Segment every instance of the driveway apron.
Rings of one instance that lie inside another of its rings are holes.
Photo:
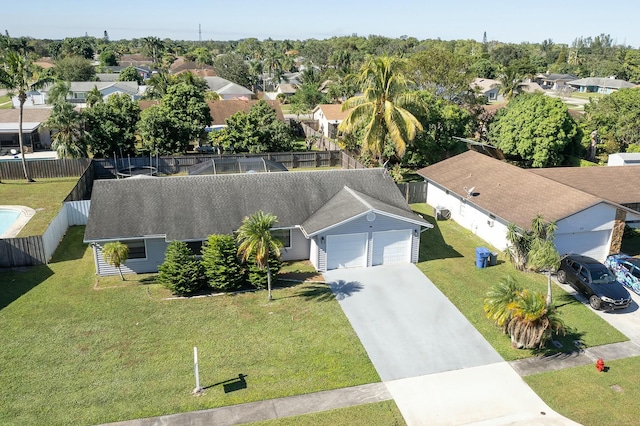
[[[502,358],[458,310],[414,264],[396,264],[364,268],[331,270],[323,274],[383,381],[395,380],[502,362]]]

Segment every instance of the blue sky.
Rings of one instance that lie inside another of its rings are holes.
[[[526,2],[505,1],[445,0],[436,2],[425,0],[337,0],[284,2],[245,0],[196,0],[184,1],[150,0],[146,1],[44,0],[13,0],[2,6],[0,17],[0,31],[8,30],[12,37],[25,36],[59,39],[86,35],[101,37],[106,29],[111,40],[152,36],[175,39],[198,40],[198,24],[202,25],[202,40],[235,40],[248,37],[282,39],[320,39],[355,34],[365,36],[373,34],[394,37],[405,35],[420,39],[437,38],[445,40],[468,39],[482,40],[485,30],[489,40],[518,43],[525,41],[538,43],[549,38],[555,42],[571,44],[576,37],[594,37],[602,33],[611,35],[616,43],[640,47],[640,34],[636,20],[640,13],[640,2],[633,0],[618,3],[613,14],[612,4],[600,1],[530,3],[532,7],[526,8]]]

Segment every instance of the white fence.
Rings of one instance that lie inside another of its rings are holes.
[[[64,202],[60,211],[51,223],[45,232],[42,237],[44,246],[45,256],[47,261],[51,258],[58,245],[66,233],[69,226],[80,225],[86,225],[90,207],[90,200],[77,201]]]

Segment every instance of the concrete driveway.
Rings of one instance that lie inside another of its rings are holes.
[[[574,425],[578,424],[553,411],[526,384],[510,365],[502,359],[480,334],[456,308],[414,264],[403,264],[366,268],[333,270],[323,274],[370,357],[372,362],[409,426],[420,425]]]
[[[356,332],[383,381],[388,381],[484,365],[504,361],[481,335],[456,308],[414,264],[396,264],[369,268],[339,269],[330,271],[323,274]]]

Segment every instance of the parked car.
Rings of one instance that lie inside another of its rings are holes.
[[[560,266],[557,272],[557,278],[560,283],[568,283],[575,289],[586,297],[589,301],[591,307],[596,310],[603,309],[607,310],[624,309],[630,305],[631,297],[629,293],[605,265],[590,257],[580,255],[570,254],[562,257]]]
[[[605,261],[605,266],[607,266],[619,282],[636,293],[640,295],[640,259],[632,257],[623,253],[618,253],[620,254],[609,255]]]

